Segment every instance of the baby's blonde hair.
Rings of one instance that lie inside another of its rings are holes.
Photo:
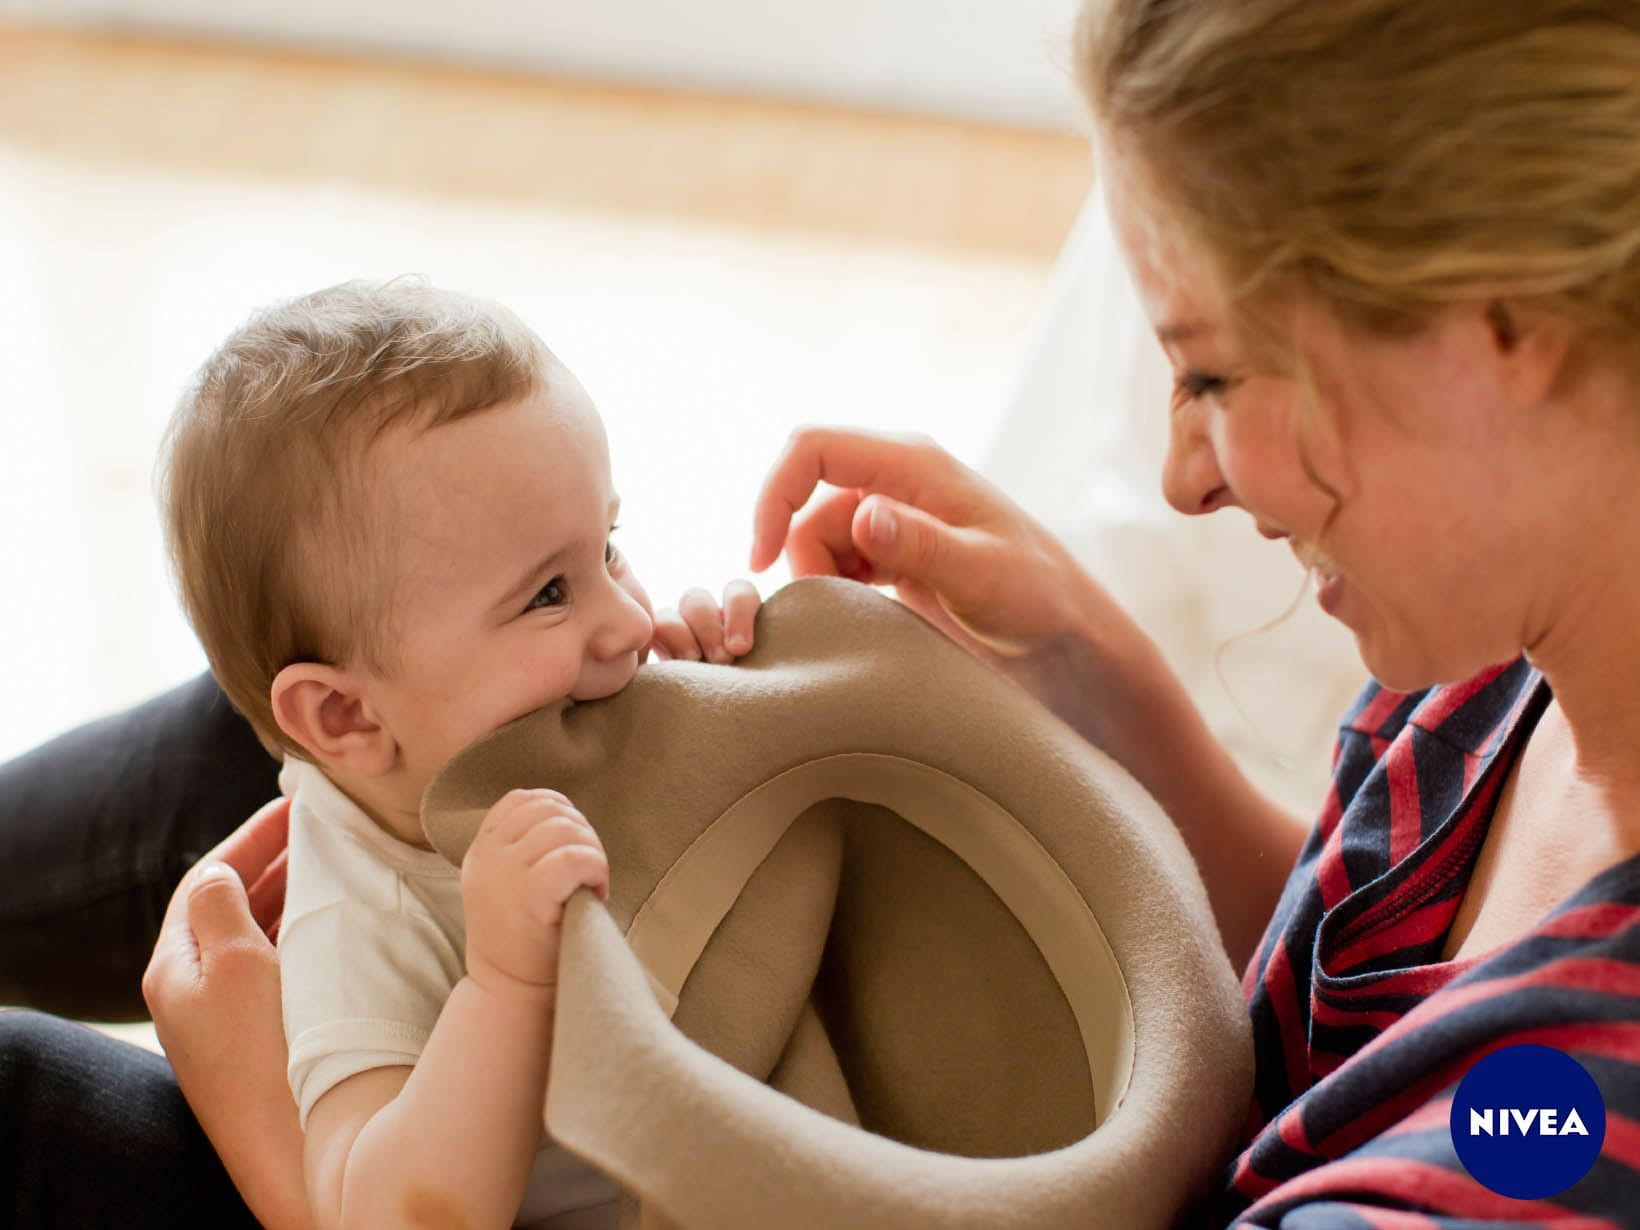
[[[172,418],[162,454],[160,482],[168,546],[184,606],[222,688],[271,753],[302,752],[276,725],[269,690],[278,671],[295,662],[364,663],[379,671],[391,668],[394,532],[389,515],[369,496],[364,459],[382,433],[401,425],[423,430],[526,396],[539,380],[546,349],[519,320],[496,305],[405,278],[384,283],[348,282],[263,309],[227,338],[200,370]]]
[[[1077,58],[1082,84],[1102,127],[1139,153],[1143,179],[1168,218],[1203,250],[1239,325],[1290,295],[1310,293],[1351,321],[1381,330],[1414,330],[1446,303],[1528,295],[1625,362],[1640,357],[1640,2],[1617,0],[1092,0],[1082,13]]]

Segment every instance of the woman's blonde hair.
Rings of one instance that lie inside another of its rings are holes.
[[[1153,201],[1204,251],[1239,323],[1289,294],[1310,292],[1350,321],[1383,330],[1417,328],[1445,303],[1529,295],[1629,362],[1640,359],[1640,3],[1635,0],[1091,0],[1081,15],[1077,60],[1083,87],[1101,126],[1136,152]]]
[[[350,282],[265,308],[229,336],[199,371],[170,423],[159,475],[168,545],[182,601],[219,683],[271,753],[300,752],[273,719],[269,689],[278,672],[295,661],[361,662],[382,670],[392,665],[395,534],[390,511],[369,496],[365,459],[372,443],[398,425],[426,429],[523,397],[536,385],[549,355],[534,334],[513,315],[494,304],[403,278],[383,284]]]

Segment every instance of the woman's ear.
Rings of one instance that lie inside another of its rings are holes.
[[[364,681],[350,672],[318,663],[298,662],[282,669],[271,684],[271,703],[274,717],[283,732],[307,751],[321,766],[337,768],[363,777],[379,777],[390,771],[398,761],[398,743],[370,704]]]
[[[1571,347],[1571,334],[1560,320],[1522,299],[1496,299],[1485,305],[1485,318],[1493,353],[1502,366],[1502,380],[1518,405],[1534,406],[1549,398],[1566,367]]]

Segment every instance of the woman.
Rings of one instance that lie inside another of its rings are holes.
[[[761,569],[785,549],[798,574],[833,572],[883,584],[1119,759],[1165,806],[1197,857],[1231,958],[1244,963],[1260,1071],[1243,1152],[1228,1162],[1209,1223],[1272,1227],[1458,1225],[1486,1219],[1621,1225],[1640,1178],[1640,756],[1639,662],[1640,506],[1626,497],[1640,461],[1640,8],[1630,0],[1449,0],[1437,6],[1400,0],[1110,0],[1087,11],[1077,61],[1095,113],[1102,183],[1138,288],[1177,373],[1163,491],[1188,516],[1240,507],[1264,536],[1286,538],[1319,579],[1318,601],[1351,630],[1375,679],[1341,725],[1333,786],[1313,828],[1263,798],[1215,743],[1152,643],[1057,543],[996,491],[928,443],[814,429],[794,436],[759,498],[752,564]],[[285,1135],[227,1117],[237,1079],[271,1090],[282,1059],[271,1040],[227,1074],[214,1040],[259,1026],[278,974],[237,881],[193,875],[180,889],[147,985],[182,1082],[246,1195],[287,1185]],[[1513,1202],[1471,1180],[1455,1159],[1445,1120],[1452,1085],[1491,1048],[1530,1039],[1569,1051],[1596,1075],[1609,1113],[1605,1152],[1582,1181],[1550,1200]],[[177,993],[236,952],[246,999]],[[204,910],[196,949],[178,918],[213,898],[231,908]]]
[[[1257,795],[1210,738],[1149,642],[1049,537],[931,446],[816,431],[795,437],[759,499],[754,568],[785,548],[800,570],[897,581],[902,597],[1125,764],[1168,810],[1198,858],[1231,959],[1244,961],[1260,1071],[1244,1149],[1223,1178],[1216,1225],[1439,1225],[1439,1218],[1629,1218],[1640,1200],[1640,761],[1639,520],[1629,495],[1640,460],[1640,8],[1630,3],[1297,3],[1287,0],[1117,0],[1087,13],[1079,66],[1096,114],[1101,179],[1136,286],[1177,374],[1163,492],[1187,516],[1241,507],[1265,537],[1285,538],[1317,577],[1319,603],[1352,631],[1375,682],[1345,716],[1330,795],[1310,833]],[[1587,1177],[1554,1200],[1524,1203],[1495,1195],[1460,1168],[1447,1127],[1452,1085],[1485,1053],[1518,1041],[1570,1051],[1594,1074],[1608,1105],[1606,1149]],[[807,504],[819,480],[840,489]],[[1413,1223],[1381,1210],[1423,1210]]]

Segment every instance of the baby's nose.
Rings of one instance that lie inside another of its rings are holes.
[[[649,644],[653,634],[653,622],[649,613],[639,601],[620,586],[611,584],[609,605],[588,643],[588,656],[597,661],[608,661],[631,655],[635,669],[637,655]]]

